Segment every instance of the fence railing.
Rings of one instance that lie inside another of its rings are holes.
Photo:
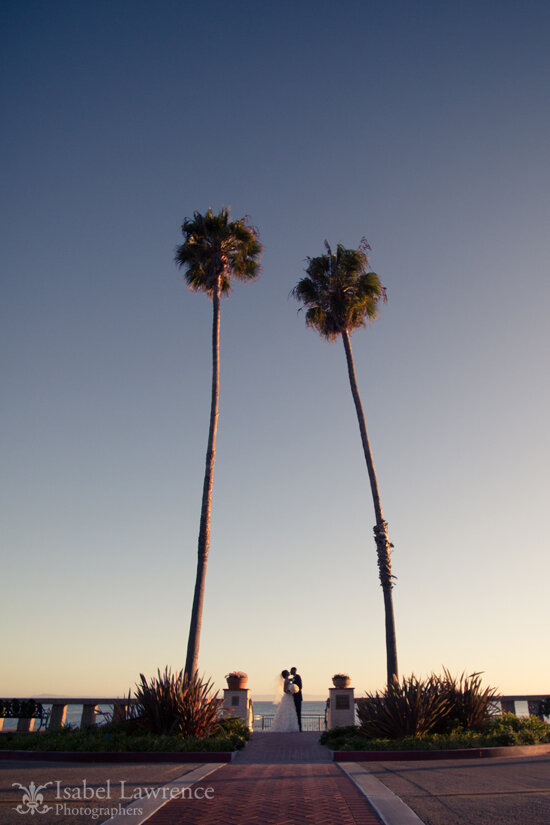
[[[0,731],[2,731],[5,719],[17,720],[17,731],[30,731],[39,724],[51,730],[61,729],[67,722],[68,709],[73,708],[70,720],[73,724],[83,727],[94,726],[98,721],[104,721],[107,716],[123,716],[129,703],[127,698],[56,698],[41,698],[36,702],[46,712],[33,718],[16,717],[11,711],[4,715],[0,714]],[[519,716],[539,713],[540,703],[547,695],[499,696],[495,702],[501,712],[512,712]],[[303,730],[310,731],[324,730],[326,726],[326,718],[322,715],[305,715],[301,716]],[[253,714],[253,730],[269,730],[275,714]],[[30,700],[5,700],[5,704],[11,704],[15,701],[23,703]],[[105,713],[100,710],[101,706],[110,709]],[[81,713],[75,713],[74,708],[81,707]],[[130,699],[130,704],[134,704],[136,700]]]
[[[123,716],[129,703],[134,704],[136,700],[132,699],[110,698],[52,698],[40,698],[37,702],[45,711],[41,719],[41,723],[51,730],[61,729],[67,722],[68,707],[79,706],[83,709],[80,714],[79,727],[90,727],[96,724],[98,717],[104,717],[104,713],[98,709],[104,706],[111,708],[106,714],[114,717]],[[16,717],[11,714],[4,717],[0,716],[0,732],[3,728],[5,719],[18,719],[17,728],[19,732],[32,731],[35,725],[36,718],[22,717]],[[71,720],[76,724],[76,719]]]
[[[98,718],[101,722],[105,717],[99,707],[109,707],[106,716],[123,714],[128,704],[128,699],[98,698],[72,698],[60,699],[46,698],[40,700],[40,705],[45,709],[47,720],[41,723],[50,730],[60,729],[67,723],[67,716],[70,708],[82,708],[79,719],[74,712],[70,714],[72,723],[82,728],[96,725]],[[302,714],[302,730],[307,731],[321,731],[326,729],[326,720],[324,715],[314,715]],[[253,730],[269,730],[275,714],[253,714]],[[17,722],[17,730],[21,732],[33,730],[36,726],[37,720],[32,718],[19,718]],[[2,729],[5,718],[0,718],[0,732]],[[131,704],[136,700],[130,700]]]
[[[302,731],[320,731],[325,730],[326,726],[325,715],[308,715],[302,714]],[[253,730],[255,731],[270,730],[272,722],[274,718],[274,714],[270,715],[262,714],[255,714],[253,718]]]

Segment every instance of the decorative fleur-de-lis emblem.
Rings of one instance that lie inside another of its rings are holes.
[[[36,785],[32,780],[28,787],[22,785],[16,782],[11,785],[17,787],[24,791],[22,801],[23,804],[19,804],[15,809],[19,814],[33,814],[37,813],[42,814],[52,810],[52,806],[44,805],[44,795],[39,792],[53,783],[51,781],[41,785]]]

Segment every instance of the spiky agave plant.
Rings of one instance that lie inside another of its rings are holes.
[[[452,708],[447,721],[447,726],[454,727],[458,726],[473,730],[480,730],[494,717],[500,713],[497,703],[498,689],[490,686],[483,687],[481,677],[483,672],[475,672],[468,675],[464,672],[458,677],[454,677],[447,668],[444,668],[441,683],[441,692],[448,697]]]
[[[166,667],[164,673],[158,672],[158,677],[153,677],[148,681],[144,675],[140,674],[141,682],[136,685],[135,697],[137,701],[139,719],[142,727],[148,731],[163,735],[176,733],[185,736],[207,737],[216,732],[218,712],[222,703],[217,693],[213,693],[211,680],[202,680],[196,672],[191,676],[186,675],[184,670],[172,674],[171,669]]]
[[[420,736],[435,731],[451,711],[451,699],[441,691],[438,677],[432,675],[425,679],[419,679],[413,674],[408,677],[404,677],[401,682],[391,682],[383,693],[367,693],[365,697],[357,701],[358,714],[363,731],[371,738],[401,738],[407,736]]]

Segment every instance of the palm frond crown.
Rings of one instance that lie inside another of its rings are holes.
[[[217,216],[210,207],[205,214],[195,211],[192,218],[187,218],[181,227],[185,242],[176,248],[175,261],[178,266],[186,269],[185,274],[187,285],[194,291],[203,291],[211,296],[219,281],[220,294],[230,293],[232,276],[242,280],[253,280],[260,274],[259,259],[262,249],[256,229],[249,224],[246,217],[235,221],[229,220],[229,208],[223,207]]]
[[[306,276],[301,279],[293,290],[292,295],[306,307],[306,324],[316,329],[323,338],[333,341],[344,331],[350,332],[359,327],[365,326],[365,322],[375,320],[378,314],[378,305],[380,300],[386,301],[386,293],[377,274],[369,270],[369,261],[366,251],[366,243],[362,243],[358,249],[347,249],[342,244],[338,244],[335,254],[325,240],[327,254],[307,259]]]

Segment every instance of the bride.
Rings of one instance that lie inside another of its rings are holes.
[[[298,732],[299,729],[292,688],[292,680],[289,676],[289,670],[283,670],[281,674],[283,681],[283,693],[270,729],[273,732]]]

